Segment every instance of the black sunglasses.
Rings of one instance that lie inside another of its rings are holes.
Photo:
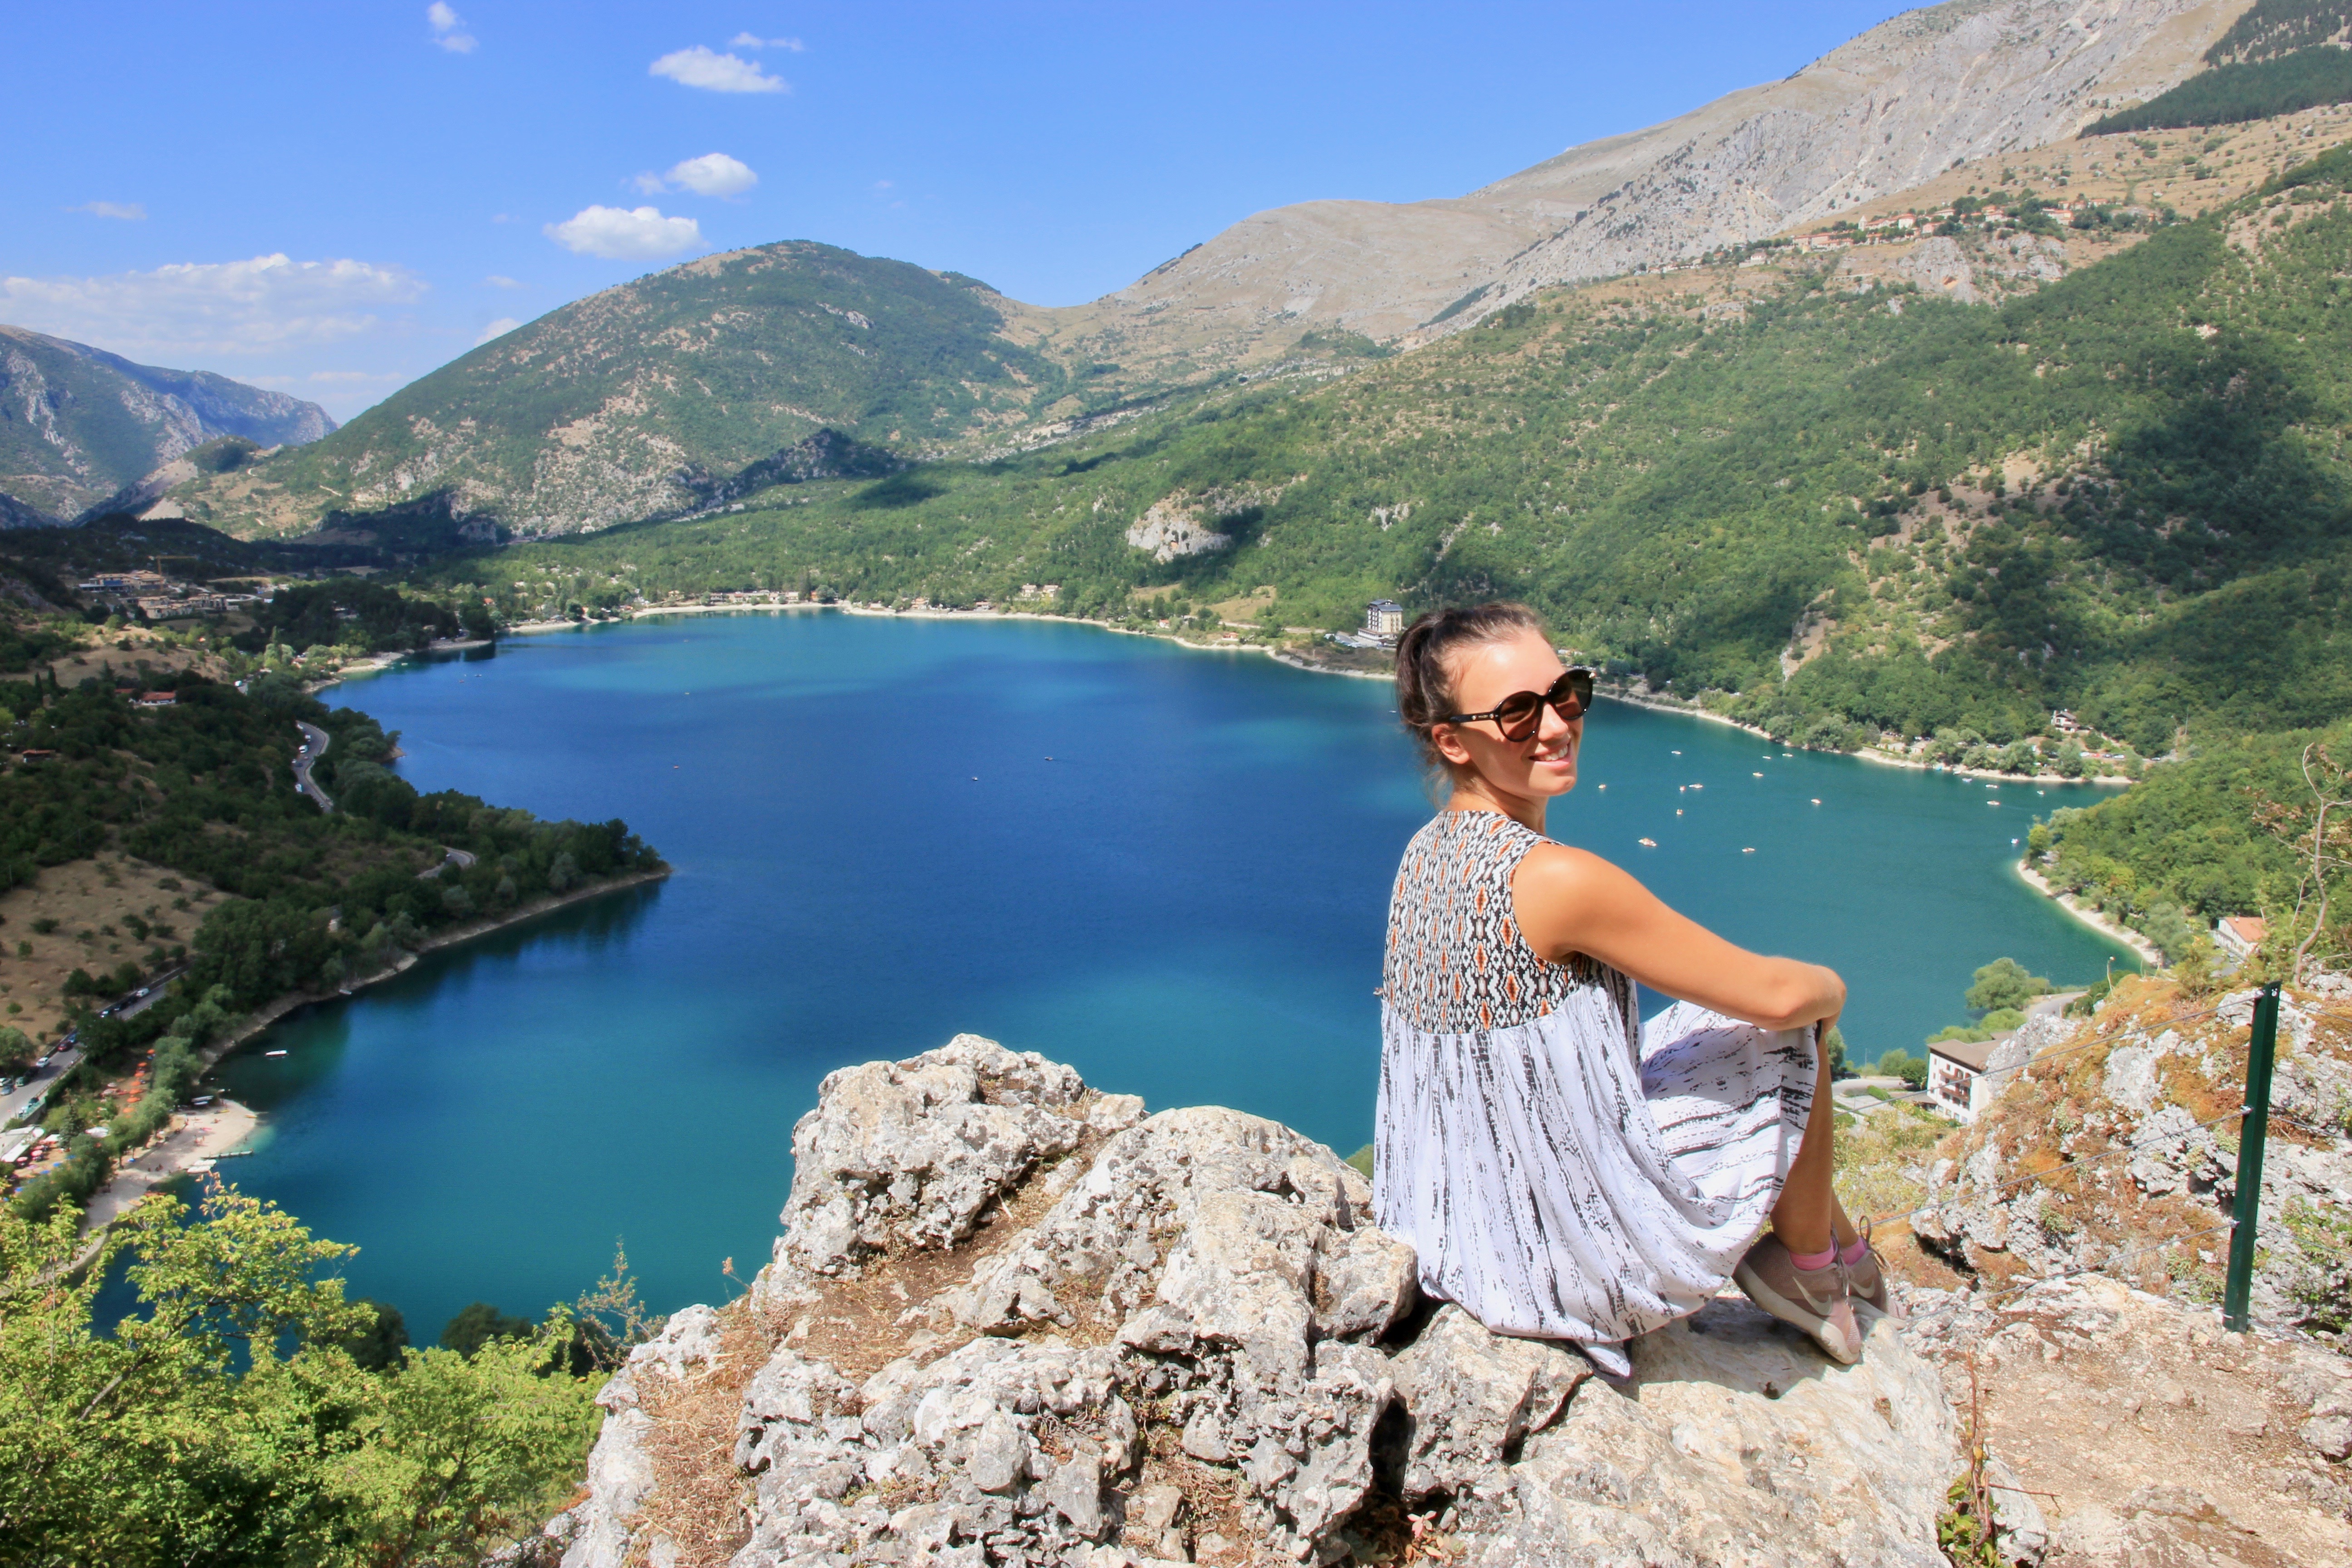
[[[1457,713],[1445,716],[1438,722],[1462,724],[1491,720],[1497,723],[1504,740],[1514,742],[1524,742],[1538,733],[1543,707],[1551,706],[1564,721],[1575,721],[1590,711],[1594,686],[1594,671],[1580,667],[1569,668],[1541,695],[1525,689],[1509,695],[1491,710],[1476,713]]]

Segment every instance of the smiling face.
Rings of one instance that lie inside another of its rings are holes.
[[[1546,801],[1573,789],[1584,719],[1564,720],[1548,704],[1539,708],[1540,722],[1534,735],[1517,742],[1502,739],[1500,725],[1493,721],[1434,726],[1431,741],[1454,772],[1457,795],[1466,791],[1538,827]],[[1485,712],[1517,691],[1545,692],[1566,668],[1542,634],[1529,628],[1504,640],[1472,645],[1450,662],[1455,712]]]

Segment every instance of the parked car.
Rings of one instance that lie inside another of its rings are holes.
[[[136,998],[144,998],[148,996],[150,993],[150,989],[145,987],[142,987],[133,994]]]
[[[48,1067],[52,1057],[45,1054],[37,1058],[36,1064],[36,1071],[45,1070]]]

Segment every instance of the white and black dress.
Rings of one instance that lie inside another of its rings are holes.
[[[1383,1047],[1375,1142],[1377,1221],[1417,1249],[1422,1288],[1460,1305],[1496,1332],[1575,1341],[1604,1371],[1629,1373],[1621,1342],[1696,1311],[1720,1289],[1767,1219],[1803,1136],[1817,1070],[1811,1030],[1769,1032],[1682,1002],[1641,1026],[1633,981],[1593,960],[1552,963],[1530,950],[1517,928],[1510,880],[1522,858],[1545,839],[1508,816],[1490,811],[1444,811],[1409,843],[1393,891],[1384,969]]]

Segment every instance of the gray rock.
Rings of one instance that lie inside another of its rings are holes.
[[[802,1119],[793,1132],[794,1175],[770,1290],[795,1273],[824,1278],[850,1275],[887,1247],[940,1248],[971,1237],[982,1214],[1039,1163],[1074,1150],[1096,1114],[1109,1123],[1141,1109],[1130,1096],[1109,1107],[1087,1104],[1087,1090],[1076,1071],[1031,1053],[1016,1054],[975,1035],[960,1035],[943,1047],[905,1061],[869,1063],[829,1074],[821,1087],[819,1105]]]
[[[1959,1459],[1956,1425],[1932,1371],[1905,1350],[1891,1321],[1873,1317],[1862,1363],[1849,1368],[1832,1365],[1786,1329],[1743,1302],[1718,1300],[1696,1316],[1631,1342],[1634,1373],[1622,1392],[1601,1378],[1584,1381],[1558,1425],[1530,1437],[1510,1473],[1513,1509],[1482,1502],[1459,1510],[1474,1542],[1466,1561],[1490,1568],[1539,1562],[1603,1563],[1828,1562],[1945,1568],[1934,1527]]]
[[[2352,1417],[2331,1415],[2313,1418],[2303,1423],[2297,1433],[2305,1445],[2330,1460],[2341,1461],[2352,1457]]]
[[[2042,1562],[2050,1545],[2049,1531],[2041,1508],[2012,1468],[1998,1458],[1988,1459],[1985,1469],[1999,1547],[2005,1561],[2024,1568],[2032,1568]]]
[[[835,1073],[797,1131],[792,1228],[751,1308],[823,1300],[850,1277],[899,1282],[888,1259],[971,1237],[980,1215],[1030,1181],[1052,1202],[1034,1225],[982,1251],[964,1279],[908,1305],[903,1353],[858,1384],[787,1339],[742,1387],[733,1460],[751,1488],[752,1532],[732,1568],[879,1563],[1097,1568],[1186,1553],[1183,1495],[1147,1457],[1174,1447],[1218,1475],[1248,1543],[1297,1562],[1335,1563],[1353,1552],[1384,1466],[1410,1500],[1453,1499],[1449,1530],[1473,1563],[1839,1560],[1928,1567],[1943,1489],[1958,1466],[1952,1419],[1933,1377],[1882,1324],[1859,1367],[1832,1367],[1794,1334],[1735,1301],[1634,1342],[1635,1377],[1621,1392],[1568,1347],[1494,1334],[1444,1304],[1395,1342],[1417,1300],[1412,1253],[1370,1223],[1369,1184],[1330,1151],[1272,1121],[1210,1107],[1135,1120],[1139,1103],[1094,1093],[1066,1069],[963,1036],[941,1052]],[[667,1542],[632,1536],[652,1488],[637,1379],[698,1377],[717,1352],[719,1319],[696,1308],[615,1376],[565,1568],[608,1568],[671,1556]],[[1109,1129],[1091,1161],[1050,1163]],[[1138,1408],[1163,1426],[1150,1444]]]
[[[585,1480],[590,1496],[571,1512],[562,1568],[625,1568],[635,1542],[637,1517],[656,1479],[643,1443],[652,1423],[639,1407],[641,1380],[652,1377],[679,1382],[706,1369],[719,1355],[719,1320],[713,1309],[697,1304],[672,1315],[656,1339],[638,1346],[596,1397],[608,1415],[589,1457]],[[667,1550],[669,1543],[656,1538],[646,1548]]]
[[[1509,1485],[1505,1470],[1528,1436],[1549,1426],[1592,1368],[1581,1354],[1557,1343],[1494,1335],[1450,1302],[1435,1313],[1414,1342],[1391,1363],[1397,1393],[1409,1413],[1410,1433],[1402,1487],[1407,1502],[1417,1504],[1435,1492],[1500,1495]]]
[[[1102,1539],[1113,1524],[1103,1505],[1104,1463],[1101,1456],[1090,1444],[1080,1442],[1071,1458],[1056,1467],[1040,1489],[1041,1495],[1077,1536],[1089,1542]]]

